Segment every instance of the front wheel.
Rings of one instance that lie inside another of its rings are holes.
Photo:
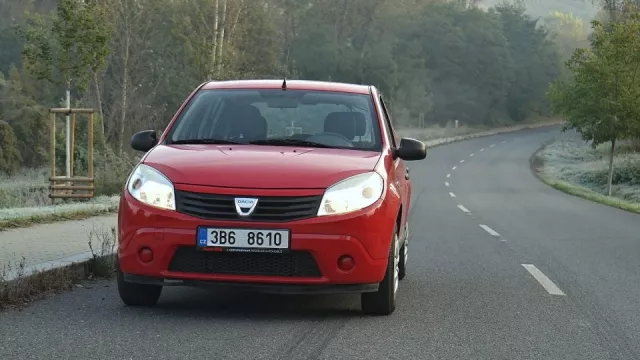
[[[402,280],[405,278],[407,271],[408,250],[409,242],[408,227],[408,223],[405,225],[404,242],[400,250],[399,267],[399,279]]]
[[[377,292],[365,293],[361,294],[361,305],[363,312],[370,314],[383,315],[389,315],[394,312],[396,305],[396,297],[399,281],[399,265],[400,261],[399,240],[396,227],[393,233],[393,237],[387,267],[383,280],[379,285]]]
[[[117,283],[119,295],[121,299],[126,305],[133,306],[154,306],[158,301],[162,291],[162,286],[155,285],[140,284],[125,282],[123,274],[118,264],[117,271]]]

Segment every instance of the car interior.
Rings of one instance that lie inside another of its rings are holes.
[[[224,108],[217,118],[219,119],[210,130],[214,134],[226,134],[226,140],[247,142],[268,139],[268,122],[256,106],[245,104],[235,104],[230,102],[225,104]],[[370,146],[370,142],[360,143],[357,138],[367,134],[367,123],[363,113],[355,111],[330,112],[325,118],[322,133],[295,133],[288,136],[288,138],[315,142],[332,146],[345,147],[353,147]],[[277,138],[287,138],[287,136],[277,136]]]
[[[344,100],[341,96],[305,93],[306,95],[275,96],[253,95],[246,96],[234,94],[233,98],[218,97],[214,100],[195,99],[196,103],[206,100],[207,105],[203,106],[192,105],[182,123],[177,126],[180,139],[218,139],[244,143],[265,140],[297,140],[322,144],[333,147],[366,149],[376,145],[376,131],[364,113],[354,109],[354,105]],[[325,116],[321,127],[316,127],[317,131],[304,131],[306,122],[294,113],[298,111],[310,111],[317,120],[317,113]],[[292,120],[297,123],[296,131],[283,131],[282,122]],[[333,111],[325,115],[323,112],[340,107],[347,108],[342,111]],[[272,118],[278,112],[280,118]],[[284,114],[286,120],[279,114]]]

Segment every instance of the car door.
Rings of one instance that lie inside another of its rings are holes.
[[[410,204],[409,198],[410,192],[409,173],[408,168],[403,160],[397,157],[394,162],[394,182],[398,188],[401,196],[403,207],[401,226],[403,226],[406,222]],[[390,115],[381,95],[379,99],[383,112],[385,120],[385,126],[389,135],[389,141],[394,148],[398,148],[398,139],[397,139]],[[402,227],[400,231],[405,230]]]

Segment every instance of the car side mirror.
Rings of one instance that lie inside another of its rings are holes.
[[[143,152],[147,152],[153,148],[158,142],[157,138],[157,134],[155,130],[144,130],[146,131],[141,131],[134,134],[131,139],[131,147],[135,150]]]
[[[415,139],[409,138],[402,138],[398,147],[395,152],[395,157],[400,158],[407,161],[417,160],[421,160],[427,157],[426,145],[421,141]]]

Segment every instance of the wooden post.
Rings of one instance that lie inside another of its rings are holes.
[[[94,180],[93,184],[94,188],[91,191],[92,198],[95,194],[95,188],[94,167],[94,146],[93,142],[94,130],[93,132],[94,126],[94,114],[92,111],[89,115],[88,134],[88,144],[89,148],[88,159],[88,176]]]
[[[56,141],[56,115],[54,112],[50,112],[51,124],[52,128],[51,129],[51,155],[50,153],[51,159],[51,177],[55,179],[56,173],[56,157],[55,153]],[[52,205],[53,205],[55,201],[55,198],[51,197]]]
[[[71,148],[70,155],[70,175],[69,177],[73,178],[74,176],[74,158],[75,150],[74,152],[75,146],[75,132],[76,114],[74,111],[71,115],[70,128],[70,150]]]

